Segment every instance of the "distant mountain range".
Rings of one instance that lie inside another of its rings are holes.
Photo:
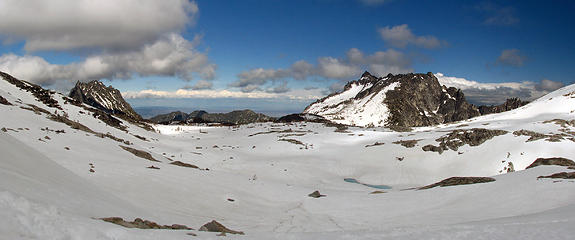
[[[161,124],[177,124],[200,123],[217,123],[229,125],[247,124],[257,122],[266,122],[273,121],[276,119],[260,113],[256,113],[250,110],[239,110],[226,113],[209,113],[205,111],[194,111],[188,114],[180,111],[170,112],[172,113],[158,115],[149,119],[151,122]]]
[[[387,127],[397,130],[412,127],[428,126],[464,120],[486,114],[508,111],[522,106],[528,103],[517,98],[509,99],[500,105],[492,106],[476,106],[467,102],[462,90],[451,87],[441,86],[438,80],[432,73],[422,74],[389,74],[384,77],[377,77],[365,71],[360,79],[348,82],[345,86],[343,91],[329,95],[311,104],[300,114],[284,116],[277,119],[251,110],[238,110],[226,113],[209,113],[205,111],[194,111],[190,113],[179,111],[154,116],[148,120],[153,123],[165,124],[216,123],[228,125],[246,124],[255,122],[282,121],[300,121],[331,122],[339,124],[366,127]],[[91,81],[86,83],[78,82],[68,96],[73,99],[119,117],[139,121],[144,120],[123,98],[118,90],[110,86],[107,87],[99,81]]]

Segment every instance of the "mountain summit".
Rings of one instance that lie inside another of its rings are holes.
[[[69,97],[109,113],[127,117],[136,120],[142,120],[141,116],[135,112],[132,108],[123,98],[120,91],[110,86],[106,87],[104,84],[97,80],[95,80],[85,83],[78,81],[75,86],[70,92]]]
[[[432,73],[422,74],[411,73],[394,75],[390,74],[384,77],[376,77],[365,71],[359,80],[348,82],[345,86],[343,91],[323,98],[305,108],[304,113],[316,114],[337,123],[359,126],[415,127],[428,126],[468,119],[477,116],[481,115],[478,109],[473,105],[467,102],[461,90],[451,87],[441,86],[438,80]]]

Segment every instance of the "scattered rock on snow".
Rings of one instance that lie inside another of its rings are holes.
[[[312,193],[308,194],[309,197],[315,198],[326,197],[326,195],[320,194],[320,192],[316,190],[317,191],[315,191]]]

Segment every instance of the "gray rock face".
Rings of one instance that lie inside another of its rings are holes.
[[[260,113],[256,113],[250,110],[239,110],[226,113],[208,113],[205,111],[197,111],[187,114],[179,111],[160,115],[150,118],[150,121],[161,124],[175,124],[198,123],[218,123],[228,125],[249,124],[249,123],[273,121],[276,119]]]
[[[388,125],[392,125],[406,127],[412,127],[427,126],[458,121],[475,117],[481,115],[476,107],[466,101],[462,91],[452,87],[448,88],[440,85],[437,79],[432,73],[422,74],[411,74],[388,75],[388,79],[392,81],[397,81],[401,83],[400,87],[388,92],[385,102],[390,110],[390,116],[388,120]]]
[[[77,82],[75,86],[70,92],[69,97],[76,100],[76,101],[84,103],[109,113],[129,118],[135,120],[142,120],[141,116],[135,112],[132,108],[123,98],[120,91],[110,86],[106,87],[102,82],[95,80],[87,83]]]

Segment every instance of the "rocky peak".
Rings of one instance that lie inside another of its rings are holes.
[[[119,90],[116,89],[111,86],[106,87],[104,84],[97,80],[95,80],[85,83],[78,81],[75,86],[70,92],[69,97],[75,99],[76,101],[84,103],[109,113],[137,120],[142,120],[141,116],[135,112],[132,108],[123,98]]]
[[[348,83],[342,92],[321,99],[307,107],[303,112],[319,115],[337,123],[361,126],[415,127],[420,126],[427,126],[462,120],[481,115],[476,107],[466,101],[464,95],[459,89],[443,87],[432,73],[422,74],[411,73],[394,75],[390,74],[384,77],[378,78],[367,72],[359,79]]]

